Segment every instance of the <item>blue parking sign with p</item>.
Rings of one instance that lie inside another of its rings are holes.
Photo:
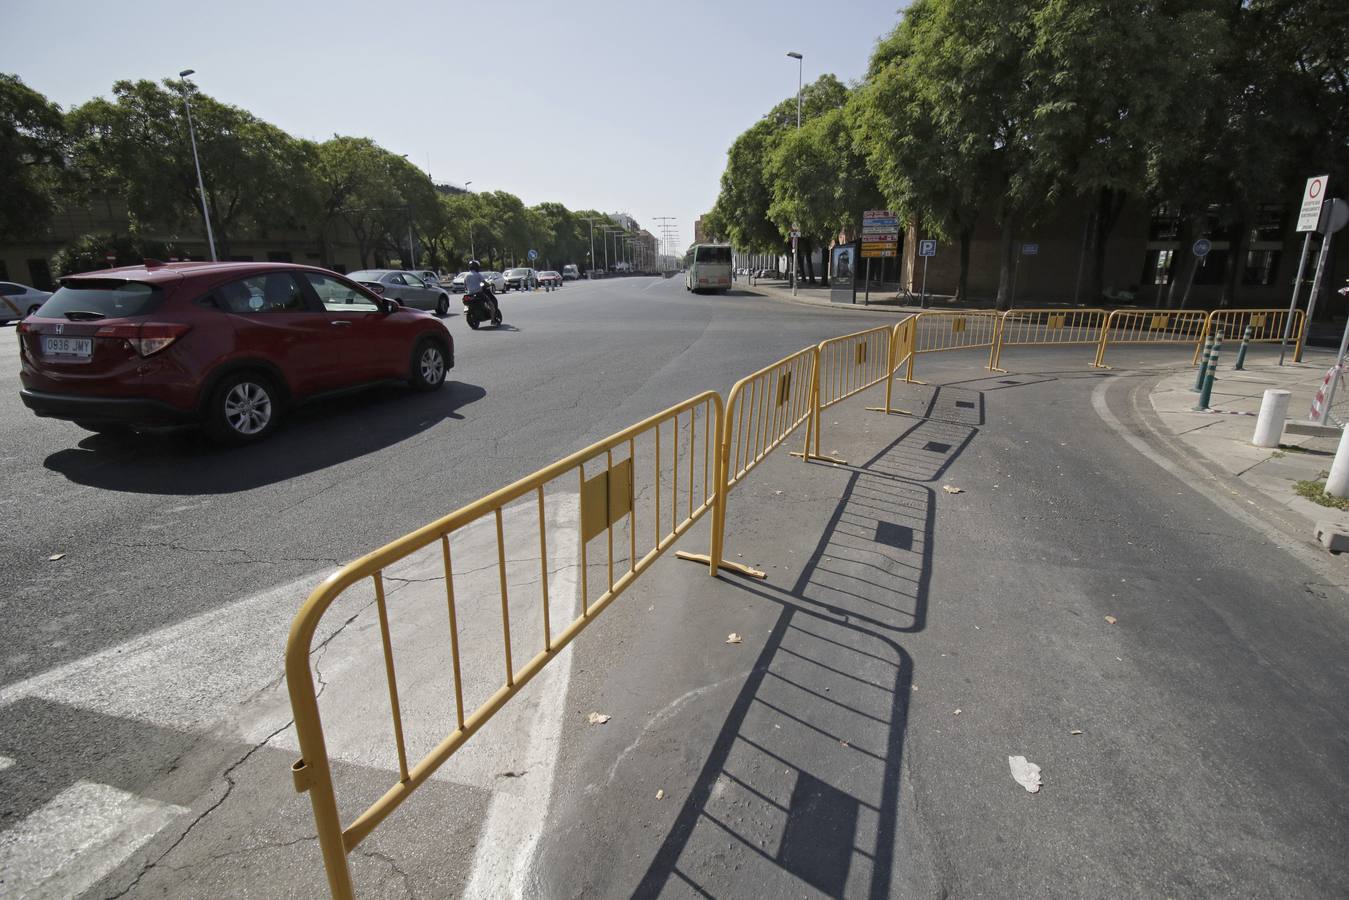
[[[932,257],[936,256],[937,240],[919,240],[918,255],[921,257]]]

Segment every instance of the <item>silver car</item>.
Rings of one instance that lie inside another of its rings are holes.
[[[362,270],[350,273],[346,277],[369,287],[385,297],[393,299],[407,307],[431,311],[442,317],[448,314],[450,306],[449,292],[437,284],[429,285],[415,273],[410,271],[382,269],[378,270]]]
[[[48,292],[42,291],[14,282],[0,281],[0,323],[20,320],[32,314],[52,295]]]
[[[499,295],[505,293],[505,278],[500,272],[492,271],[481,271],[480,273],[484,280],[492,289],[494,293]],[[470,273],[464,271],[455,276],[451,283],[450,288],[453,293],[464,293],[466,276]]]

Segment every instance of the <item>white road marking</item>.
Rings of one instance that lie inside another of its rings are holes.
[[[279,675],[289,624],[301,602],[327,572],[313,574],[109,648],[0,689],[0,707],[31,696],[105,714],[180,730],[205,730],[237,710],[238,706]]]
[[[0,836],[0,883],[7,897],[34,900],[75,897],[108,874],[178,816],[189,811],[183,807],[137,796],[107,785],[78,781]]]

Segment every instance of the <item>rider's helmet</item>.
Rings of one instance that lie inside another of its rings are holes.
[[[481,267],[479,260],[474,259],[469,262],[469,269],[475,272],[479,272]]]

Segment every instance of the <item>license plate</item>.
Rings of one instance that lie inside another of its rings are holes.
[[[48,336],[42,336],[43,355],[86,360],[90,358],[92,353],[92,338],[79,338]]]

